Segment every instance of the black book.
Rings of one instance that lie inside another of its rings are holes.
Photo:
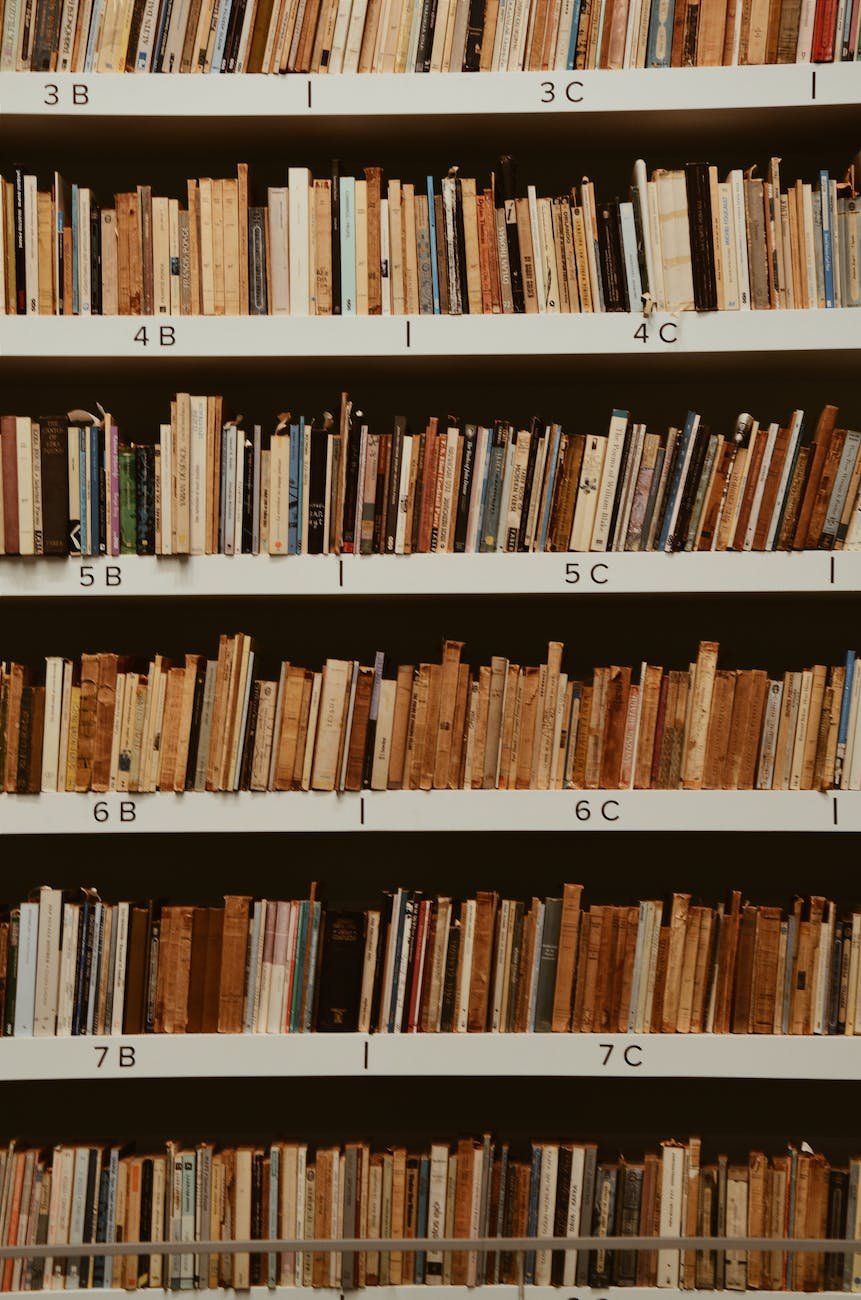
[[[13,187],[13,226],[16,302],[16,313],[22,315],[26,314],[26,267],[24,201],[24,170],[16,166],[14,170]]]
[[[324,552],[326,517],[326,488],[329,433],[325,428],[312,428],[310,434],[310,467],[308,491],[308,554],[320,554]]]
[[[97,489],[97,516],[94,522],[93,534],[97,533],[99,554],[107,554],[107,541],[109,528],[107,498],[107,487],[105,469],[105,433],[99,429],[93,429],[91,437],[91,456],[95,465]]]
[[[397,529],[400,510],[400,483],[403,458],[404,438],[406,434],[406,417],[396,416],[394,422],[394,430],[391,443],[388,482],[388,489],[385,507],[384,544],[385,554],[395,554]]]
[[[147,0],[134,0],[128,45],[124,53],[125,61],[125,71],[131,72],[139,70],[134,66],[138,48],[143,15],[147,5]],[[192,71],[197,60],[198,50],[192,50]],[[122,67],[118,71],[123,71]]]
[[[241,532],[241,554],[253,554],[253,530],[255,514],[254,507],[255,468],[254,445],[252,440],[246,439],[242,450],[243,460],[243,490]]]
[[[52,55],[56,52],[59,42],[62,5],[60,0],[39,0],[36,7],[35,24],[29,70],[35,72],[51,70]]]
[[[341,255],[340,179],[340,161],[333,158],[331,166],[331,273],[332,295],[332,315],[340,315],[342,309],[341,298],[342,294]]]
[[[414,71],[428,73],[430,69],[433,42],[437,11],[437,0],[423,0],[422,12],[420,20],[419,35]]]
[[[515,204],[516,194],[516,176],[514,159],[509,155],[505,155],[500,158],[497,173],[497,183],[494,188],[496,205],[503,207],[506,233],[513,305],[515,313],[524,314],[525,305],[522,276],[519,239]]]
[[[107,1153],[105,1153],[99,1179],[99,1188],[96,1221],[96,1232],[95,1241],[100,1242],[106,1241],[108,1217],[108,1207],[111,1179]],[[105,1256],[94,1256],[93,1261],[92,1288],[99,1288],[104,1285],[105,1269]]]
[[[88,968],[91,961],[94,917],[94,907],[88,900],[81,905],[79,920],[72,1027],[72,1036],[78,1036],[86,1030],[86,996],[88,988]]]
[[[682,487],[682,496],[676,520],[675,532],[668,538],[669,548],[673,551],[680,551],[684,549],[698,487],[709,445],[710,434],[709,427],[701,424],[697,431],[685,481]]]
[[[240,790],[249,790],[254,748],[254,741],[259,711],[261,683],[257,680],[253,682],[251,697],[249,703],[248,719],[243,744],[239,786]]]
[[[325,912],[321,963],[319,973],[315,1028],[319,1032],[348,1033],[357,1031],[365,944],[365,913],[339,910]],[[381,932],[381,947],[384,938]]]
[[[252,1156],[251,1219],[251,1239],[259,1241],[265,1237],[264,1228],[264,1151],[255,1151]],[[266,1259],[259,1251],[250,1255],[250,1280],[252,1285],[261,1285],[264,1280],[263,1273]]]
[[[508,1023],[500,1028],[505,1032],[513,1032],[515,1017],[515,1012],[518,1002],[523,963],[523,955],[522,948],[524,917],[524,904],[519,900],[515,905],[512,933],[510,991],[508,1003]]]
[[[39,418],[42,509],[43,554],[48,555],[65,556],[69,554],[68,508],[69,504],[68,469],[68,419],[64,417],[49,416]]]
[[[101,230],[101,210],[91,195],[90,220],[90,291],[91,311],[92,315],[102,315]]]
[[[152,1158],[145,1158],[141,1165],[141,1182],[140,1213],[138,1229],[138,1238],[140,1242],[152,1242],[153,1196],[154,1166]],[[139,1285],[147,1285],[149,1278],[149,1256],[143,1255],[138,1258],[138,1277]]]
[[[558,1237],[567,1237],[568,1216],[573,1160],[573,1148],[564,1144],[559,1147],[553,1234]],[[565,1252],[557,1250],[552,1253],[551,1266],[551,1281],[553,1286],[562,1286],[564,1281]]]
[[[535,1033],[549,1033],[551,1029],[561,922],[562,902],[561,898],[548,898],[545,903],[544,922],[541,939],[535,1010]]]
[[[159,949],[160,941],[160,905],[153,905],[147,939],[145,978],[144,1018],[144,1033],[154,1033]]]
[[[170,21],[174,0],[164,0],[159,13],[158,23],[151,63],[151,72],[164,72],[163,62],[170,25]]]
[[[268,315],[268,307],[266,245],[266,208],[254,206],[248,208],[248,253],[249,315]]]
[[[405,921],[410,920],[410,932],[407,952],[405,984],[401,1021],[399,1028],[401,1032],[407,1033],[409,1025],[409,1012],[411,1000],[415,953],[418,927],[418,916],[422,898],[421,894],[417,892],[412,892],[406,903]]]
[[[98,1177],[100,1162],[98,1149],[90,1147],[88,1155],[87,1177],[84,1202],[84,1217],[81,1240],[83,1244],[89,1244],[94,1240],[95,1218],[97,1213]],[[91,1270],[94,1260],[88,1256],[83,1256],[78,1259],[80,1288],[89,1288],[91,1284]]]
[[[455,176],[455,249],[459,286],[460,308],[462,314],[469,314],[470,310],[468,290],[465,235],[461,177]]]
[[[620,1184],[617,1194],[617,1212],[616,1235],[629,1237],[639,1235],[639,1229],[644,1171],[643,1165],[623,1165],[619,1172]],[[637,1268],[638,1254],[635,1250],[620,1250],[615,1253],[614,1281],[617,1286],[636,1286]]]
[[[581,1212],[579,1228],[580,1235],[590,1235],[593,1231],[593,1213],[597,1163],[597,1147],[588,1145],[585,1153],[583,1182],[581,1194]],[[579,1252],[577,1258],[576,1285],[583,1288],[589,1283],[592,1252],[584,1250]]]
[[[622,245],[620,214],[618,199],[608,203],[598,204],[597,213],[599,270],[604,293],[604,310],[624,312],[629,309],[624,259]]]
[[[392,439],[391,435],[380,435],[374,505],[374,519],[372,535],[371,553],[378,554],[382,552],[385,534],[385,517],[387,501],[387,494],[388,474],[390,470],[390,463]]]
[[[137,522],[137,554],[148,555],[155,553],[155,447],[147,445],[136,445],[135,450],[135,475]]]
[[[475,474],[475,464],[477,433],[475,425],[466,425],[464,429],[460,478],[458,489],[454,541],[454,553],[463,553],[465,549],[470,507]]]
[[[847,1234],[847,1206],[849,1186],[849,1177],[847,1169],[831,1168],[828,1179],[827,1225],[826,1234],[829,1239],[838,1239],[845,1238]],[[846,1256],[841,1253],[829,1253],[824,1255],[824,1290],[840,1291],[844,1289],[843,1278]]]
[[[461,932],[459,924],[454,924],[450,926],[444,977],[440,1028],[441,1032],[451,1032],[453,1028],[453,1021],[456,991],[456,981]]]
[[[200,735],[200,730],[206,674],[206,660],[202,658],[198,664],[195,683],[189,739],[188,755],[186,767],[185,790],[193,790],[194,784]]]
[[[3,1037],[14,1036],[20,928],[20,908],[16,907],[10,913],[9,935],[5,976],[5,993],[3,1013]]]
[[[614,1166],[599,1165],[596,1174],[593,1203],[592,1234],[598,1238],[615,1234],[616,1202],[619,1170]],[[599,1248],[590,1252],[589,1275],[589,1286],[594,1287],[606,1288],[612,1284],[614,1265],[614,1251]]]
[[[347,442],[344,501],[342,523],[342,553],[354,553],[356,549],[355,527],[359,488],[359,474],[361,451],[361,427],[356,427],[353,416],[352,403],[345,420]],[[361,417],[361,412],[355,413]]]
[[[20,705],[18,747],[16,770],[16,791],[19,795],[28,793],[30,757],[33,723],[33,688],[29,686],[23,686]]]
[[[235,72],[245,13],[247,5],[247,0],[233,0],[221,68],[221,73],[231,73]],[[168,68],[164,71],[178,71],[178,68]]]
[[[713,311],[718,307],[714,257],[711,198],[709,183],[708,165],[704,163],[692,163],[685,166],[694,297],[695,310]]]
[[[485,0],[470,0],[468,16],[465,48],[462,65],[462,70],[466,72],[480,72],[485,9]]]

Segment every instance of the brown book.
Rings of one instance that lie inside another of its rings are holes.
[[[783,550],[792,549],[796,523],[801,505],[811,451],[810,446],[800,447],[787,493],[776,549]]]
[[[474,721],[474,736],[468,785],[473,789],[481,789],[483,785],[487,736],[488,714],[490,698],[491,668],[482,665],[479,669],[476,715]]]
[[[591,1032],[595,1029],[597,1013],[596,998],[600,982],[602,950],[606,951],[605,933],[609,932],[611,926],[612,908],[603,906],[591,907],[589,913],[590,921],[588,936],[584,933],[585,957],[582,986],[583,991],[580,1027],[582,1032]]]
[[[754,789],[760,739],[768,689],[768,676],[764,670],[751,670],[749,695],[746,718],[739,715],[739,733],[735,735],[731,727],[730,744],[730,755],[733,763],[735,784],[727,788],[742,789]]]
[[[143,315],[154,315],[153,223],[152,212],[152,188],[148,185],[138,185],[137,190],[137,208],[140,233],[141,267],[141,302],[140,309]]]
[[[90,788],[97,792],[107,792],[110,784],[110,764],[112,748],[118,665],[117,654],[103,653],[96,656],[98,672],[95,703],[95,727]],[[80,763],[80,727],[79,723],[79,759]]]
[[[421,771],[424,757],[424,748],[427,725],[427,707],[429,687],[429,664],[420,664],[416,672],[414,684],[411,694],[404,763],[404,773],[403,788],[414,790],[420,788]]]
[[[777,986],[780,937],[782,910],[778,908],[763,906],[758,909],[753,967],[752,986],[751,1029],[753,1033],[773,1033],[775,1009],[778,995],[782,998],[782,992]]]
[[[744,541],[747,530],[760,471],[768,439],[768,426],[758,426],[752,450],[748,454],[747,475],[743,494],[737,517],[734,535],[729,544],[733,550],[740,551],[744,549]]]
[[[380,205],[382,174],[382,169],[378,167],[365,167],[364,172],[367,185],[368,295],[368,315],[381,315],[382,305],[381,271],[379,251],[380,247]]]
[[[523,669],[523,695],[521,709],[521,721],[520,732],[517,742],[517,750],[516,789],[529,789],[531,784],[533,744],[536,726],[538,725],[539,667],[531,666]]]
[[[314,227],[315,239],[314,266],[315,270],[314,291],[315,312],[316,316],[328,316],[332,314],[332,239],[331,226],[332,220],[331,181],[327,179],[315,179],[313,183],[312,196],[314,207]]]
[[[578,947],[581,917],[582,885],[564,884],[563,891],[561,921],[551,1028],[553,1032],[568,1032],[571,1024],[574,990],[574,977],[577,966]]]
[[[817,542],[811,542],[811,527],[820,481],[834,434],[838,408],[832,405],[826,405],[820,415],[815,432],[811,450],[808,473],[792,544],[795,549],[803,549],[815,546]]]
[[[780,429],[776,437],[766,477],[751,550],[764,551],[777,501],[777,495],[788,449],[791,430],[789,426]]]
[[[572,782],[575,789],[585,789],[585,779],[589,732],[590,732],[593,691],[592,686],[583,686],[581,693],[581,702],[575,744],[575,753]]]
[[[201,1033],[216,1033],[218,1029],[221,977],[222,951],[225,911],[224,907],[210,907],[209,911],[206,938],[204,986]]]
[[[406,771],[405,765],[407,746],[407,738],[412,707],[414,669],[412,665],[401,665],[398,669],[388,777],[388,789],[407,788],[404,780]]]
[[[467,745],[466,720],[472,688],[472,674],[467,664],[460,664],[458,671],[458,685],[454,721],[452,728],[452,750],[449,769],[449,788],[465,788],[465,772]]]
[[[4,537],[4,548],[7,555],[20,554],[17,464],[17,425],[15,416],[1,416],[0,421],[0,443],[2,447],[3,519]]]
[[[562,468],[562,474],[558,476],[549,532],[549,550],[560,552],[568,551],[586,439],[584,435],[577,434],[570,437],[565,453]]]
[[[194,908],[189,906],[170,906],[162,908],[159,947],[154,1024],[155,1032],[174,1033],[186,1033],[188,1014],[188,1000]]]
[[[81,688],[77,743],[76,782],[75,788],[79,792],[87,792],[91,787],[92,774],[96,743],[98,683],[99,679],[99,655],[86,653],[81,655]]]
[[[209,923],[211,909],[207,907],[195,907],[193,911],[188,988],[186,1032],[193,1034],[204,1032],[204,1004],[206,988],[206,976]]]
[[[658,1231],[658,1207],[660,1179],[659,1156],[653,1152],[647,1152],[644,1157],[644,1173],[640,1212],[639,1231],[642,1236],[656,1235]],[[637,1287],[651,1287],[656,1285],[657,1275],[657,1251],[639,1251],[637,1255]]]
[[[457,703],[460,664],[463,642],[446,640],[443,646],[442,664],[439,681],[439,701],[435,755],[432,786],[436,789],[449,789],[452,769],[453,726]]]
[[[185,686],[186,670],[181,668],[169,668],[167,676],[164,704],[163,720],[160,745],[157,787],[159,791],[170,791],[174,789],[181,706]]]
[[[278,734],[275,738],[276,754],[274,781],[274,789],[280,791],[289,790],[293,787],[300,720],[306,675],[304,668],[285,665],[283,672],[283,687]]]
[[[732,1033],[749,1033],[752,1029],[753,994],[753,978],[757,932],[758,908],[746,904],[742,910],[732,1017]]]
[[[612,666],[607,677],[605,720],[601,752],[600,781],[602,789],[617,789],[619,784],[630,688],[631,669],[627,667]]]
[[[469,988],[467,1032],[484,1032],[487,1028],[489,995],[493,954],[494,929],[498,907],[498,895],[493,891],[477,891],[475,903],[475,925],[471,972]]]
[[[709,984],[711,973],[717,922],[715,914],[710,908],[700,908],[699,913],[700,931],[695,970],[690,1021],[690,1033],[704,1032],[707,1012],[707,1006],[710,989]]]
[[[149,929],[150,925],[150,910],[145,907],[134,906],[130,910],[127,970],[123,1025],[123,1031],[127,1034],[139,1034],[144,1031]]]
[[[346,791],[360,791],[362,787],[363,774],[368,735],[368,725],[374,681],[374,669],[369,667],[360,667],[358,671],[351,729],[348,743],[347,764],[345,786]]]
[[[470,1139],[463,1139],[457,1143],[457,1167],[455,1183],[454,1228],[453,1237],[467,1238],[470,1232],[475,1152],[479,1145]],[[467,1252],[458,1251],[452,1254],[451,1265],[451,1281],[453,1285],[466,1285],[468,1278],[469,1263]]]
[[[240,1033],[242,1029],[244,1004],[246,955],[248,940],[248,925],[251,900],[249,896],[227,895],[225,899],[219,992],[218,1033]]]
[[[23,767],[26,774],[23,793],[39,793],[41,789],[42,752],[45,708],[45,686],[30,687],[30,729],[29,742]],[[23,766],[19,759],[19,771]]]
[[[663,1032],[676,1033],[684,954],[690,905],[690,894],[675,893],[672,899],[669,928],[665,986],[664,984],[661,1023]]]
[[[419,772],[418,789],[429,790],[434,788],[434,775],[436,760],[436,751],[439,732],[441,683],[442,665],[430,664],[427,670],[427,697],[425,707],[425,720],[424,741],[419,756]]]

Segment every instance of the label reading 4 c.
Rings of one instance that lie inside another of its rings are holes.
[[[676,321],[671,320],[663,322],[657,330],[657,337],[663,344],[675,344],[678,340],[678,330]],[[645,321],[641,321],[634,333],[634,339],[645,345],[653,335],[654,331],[650,331]]]

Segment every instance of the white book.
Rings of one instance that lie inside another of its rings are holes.
[[[168,203],[169,268],[169,308],[170,314],[176,316],[181,314],[180,236],[180,224],[179,201],[171,198]]]
[[[345,47],[341,70],[345,74],[353,74],[357,73],[367,10],[368,0],[353,0],[347,32]]]
[[[26,314],[35,315],[39,313],[38,216],[38,185],[36,176],[27,174],[23,177],[25,280]]]
[[[467,900],[461,907],[461,952],[459,960],[459,982],[456,999],[454,1028],[456,1032],[466,1032],[468,1025],[469,995],[475,934],[476,900]]]
[[[739,168],[729,172],[728,181],[730,189],[736,256],[735,260],[738,282],[738,309],[743,310],[750,310],[751,306],[750,283],[746,230],[746,220],[743,173]]]
[[[112,975],[113,983],[112,1008],[110,1030],[110,1034],[121,1034],[123,1027],[125,988],[128,945],[129,902],[121,902],[116,905],[114,924],[116,937],[114,967]]]
[[[859,739],[859,723],[861,723],[861,672],[856,670],[853,674],[846,751],[841,782],[841,788],[852,790],[861,790],[861,739]]]
[[[288,251],[290,310],[292,315],[309,315],[311,310],[311,268],[310,209],[309,195],[312,176],[307,168],[288,168]]]
[[[682,1230],[682,1212],[684,1197],[684,1181],[685,1149],[681,1146],[662,1142],[661,1189],[659,1235],[665,1237],[680,1237]],[[679,1250],[658,1250],[657,1287],[677,1288],[679,1284],[680,1254]]]
[[[282,187],[268,189],[267,219],[268,223],[268,258],[270,274],[270,315],[285,315],[290,313],[290,302],[289,287],[290,283],[288,230],[289,226],[289,213],[288,188]]]
[[[756,788],[767,790],[772,788],[778,730],[783,693],[783,682],[779,680],[769,681],[756,781]]]
[[[718,193],[718,222],[720,242],[720,259],[723,276],[725,310],[738,310],[740,306],[737,245],[735,233],[734,210],[731,188],[728,182],[719,182],[717,187]]]
[[[71,1211],[69,1221],[68,1244],[82,1244],[86,1219],[86,1199],[90,1154],[89,1147],[81,1146],[74,1151],[74,1169],[71,1193]],[[65,1290],[80,1289],[80,1257],[69,1257],[66,1269]]]
[[[61,719],[59,748],[57,770],[57,792],[65,792],[65,783],[68,752],[70,713],[70,709],[63,709]],[[71,698],[72,678],[73,669],[70,661],[65,661],[63,671],[63,700]]]
[[[14,1025],[14,1037],[34,1037],[34,1025],[39,911],[38,903],[21,903],[20,910],[18,959]]]
[[[586,552],[590,550],[603,465],[607,446],[607,437],[599,435],[587,435],[582,462],[569,548],[573,552]]]
[[[45,1037],[54,1035],[56,1027],[59,991],[61,926],[63,909],[62,891],[44,885],[39,889],[35,995],[34,1000],[33,1037]]]
[[[78,203],[78,226],[79,238],[78,261],[78,292],[79,298],[78,315],[92,315],[92,277],[90,228],[91,208],[91,191],[85,187],[79,187],[77,191]]]
[[[796,63],[809,63],[811,59],[816,7],[816,0],[802,0],[795,60]],[[839,46],[840,34],[838,28],[838,36],[837,40]]]
[[[3,15],[2,33],[0,39],[0,71],[17,71],[17,56],[18,32],[23,4],[22,0],[7,0]]]
[[[374,750],[371,779],[371,790],[387,790],[392,731],[397,685],[395,679],[383,679],[380,684],[378,712],[374,743]]]
[[[326,70],[330,75],[341,73],[346,52],[347,35],[351,12],[351,0],[338,0],[338,6],[335,21],[328,64]]]
[[[190,396],[189,481],[189,554],[200,555],[205,553],[206,532],[207,442],[207,398],[203,396]]]
[[[380,198],[380,247],[381,315],[387,316],[392,314],[391,290],[389,204],[387,198]]]
[[[30,417],[16,417],[16,459],[18,486],[19,549],[20,555],[33,555],[35,550],[33,485],[33,444]]]
[[[56,1036],[61,1037],[71,1036],[74,1009],[78,939],[80,916],[80,908],[71,903],[65,903],[63,909],[62,943],[58,984],[58,1003],[56,1029]],[[121,1026],[116,1032],[121,1032]]]
[[[108,787],[110,791],[116,791],[119,766],[120,746],[123,721],[125,717],[125,701],[129,675],[125,673],[118,673],[117,677],[112,732],[112,737]]]
[[[539,313],[547,311],[546,292],[545,267],[541,244],[540,223],[538,209],[537,191],[535,185],[528,185],[527,190],[527,195],[531,233],[535,280],[535,290],[537,298]]]
[[[398,502],[398,515],[396,527],[395,553],[402,556],[405,552],[406,525],[409,503],[409,494],[411,470],[413,447],[413,439],[411,435],[405,435],[402,441],[402,457],[400,471],[400,480]]]
[[[63,690],[64,660],[59,657],[46,657],[45,708],[42,751],[41,791],[48,793],[58,792],[58,771],[60,738],[63,710]]]
[[[694,298],[686,183],[684,172],[659,170],[656,174],[657,194],[660,228],[660,246],[667,311],[693,310]]]
[[[654,307],[658,310],[664,310],[666,306],[666,297],[661,250],[660,231],[660,219],[658,203],[658,189],[656,181],[648,181],[646,188],[646,195],[643,208],[648,214],[648,238],[646,244],[648,260],[650,249],[652,263],[647,262],[649,269],[649,281]],[[646,239],[646,227],[644,227],[644,239]]]
[[[629,413],[614,409],[610,422],[598,493],[593,529],[589,549],[593,551],[605,551],[609,549],[610,541],[609,531],[625,440]]]
[[[245,644],[247,651],[243,656],[238,697],[242,704],[240,719],[233,741],[232,770],[232,782],[229,788],[234,791],[239,790],[242,759],[251,699],[255,653],[248,648],[247,638]]]
[[[623,253],[629,310],[635,313],[641,309],[643,294],[637,247],[637,237],[634,216],[633,202],[621,202],[619,206]]]
[[[273,434],[270,446],[269,471],[270,479],[269,494],[270,504],[269,527],[269,553],[273,555],[286,555],[288,550],[289,492],[290,439],[289,429]]]

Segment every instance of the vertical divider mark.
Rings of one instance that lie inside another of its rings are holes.
[[[339,588],[343,590],[344,584],[344,565],[343,558],[339,558]],[[832,579],[833,582],[833,576]]]
[[[360,825],[364,827],[365,821],[365,799],[362,794],[360,797]]]
[[[364,1070],[368,1072],[369,1066],[369,1044],[366,1038],[364,1045]]]
[[[838,801],[836,795],[832,797],[833,817],[833,825],[836,826],[838,825]]]
[[[816,101],[816,69],[814,68],[811,73],[812,79],[811,92],[812,100]]]
[[[830,581],[831,585],[835,585],[835,557],[832,555],[830,558]]]
[[[411,347],[411,322],[407,318],[406,325],[406,347],[409,348]]]
[[[307,107],[309,110],[312,109],[312,83],[310,78],[308,78],[307,83]]]

